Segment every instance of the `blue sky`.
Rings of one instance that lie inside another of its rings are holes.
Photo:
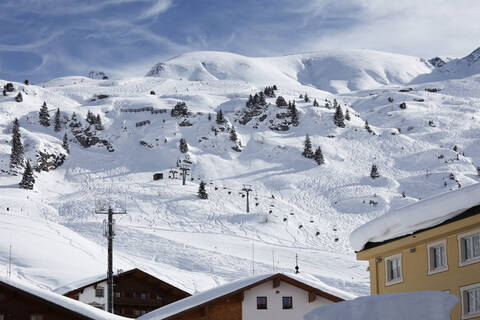
[[[0,78],[18,81],[29,79],[34,83],[65,75],[87,75],[90,70],[104,71],[112,77],[143,76],[152,65],[176,55],[195,50],[217,50],[234,52],[249,56],[268,56],[340,48],[363,48],[393,52],[424,57],[441,56],[463,56],[480,46],[480,25],[477,21],[480,10],[480,0],[406,0],[400,1],[380,0],[154,0],[1,0],[0,5]]]

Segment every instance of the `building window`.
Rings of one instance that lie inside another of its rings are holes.
[[[140,310],[135,309],[137,310],[134,311],[134,315],[136,316],[140,316],[140,312],[141,314]]]
[[[95,290],[95,297],[104,297],[104,288],[102,287],[97,287]]]
[[[429,269],[428,274],[432,274],[443,271],[448,270],[447,260],[446,245],[446,240],[430,244],[427,246],[428,254],[428,267]]]
[[[114,291],[114,295],[116,298],[120,298],[121,296],[121,292],[117,292],[119,291],[115,292]]]
[[[262,310],[268,309],[267,308],[267,297],[263,296],[259,297],[257,297],[257,309]]]
[[[293,307],[293,299],[290,295],[290,297],[282,297],[282,305],[283,309],[292,309]]]
[[[121,309],[119,308],[114,308],[114,314],[119,315],[121,314]]]
[[[460,255],[459,253],[460,261],[460,266],[461,266],[480,261],[480,229],[472,232],[462,234],[458,236]]]
[[[462,308],[462,319],[468,319],[480,315],[480,283],[464,287],[461,288]]]
[[[402,269],[401,254],[400,254],[388,257],[385,258],[386,280],[386,285],[390,285],[402,282],[403,281],[402,274]]]
[[[2,314],[0,314],[0,320],[4,320],[4,315]]]
[[[30,320],[44,320],[44,319],[43,315],[39,314],[33,314],[30,316]]]

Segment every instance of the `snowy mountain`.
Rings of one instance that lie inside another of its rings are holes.
[[[275,83],[285,86],[300,84],[335,93],[375,88],[380,85],[397,84],[406,84],[419,75],[431,72],[432,66],[424,60],[419,58],[408,56],[368,50],[336,50],[269,58],[252,58],[225,52],[194,52],[179,56],[154,66],[146,75],[174,79],[184,79],[192,81],[225,80],[232,80],[243,81],[261,86],[269,85]]]
[[[292,272],[297,254],[301,272],[310,274],[329,285],[357,295],[369,294],[369,281],[365,263],[357,262],[348,240],[349,233],[361,224],[390,210],[413,203],[423,198],[478,182],[480,119],[480,74],[420,84],[421,76],[435,72],[432,65],[419,58],[362,50],[295,55],[271,58],[249,58],[227,53],[199,52],[184,55],[155,66],[146,77],[111,80],[96,80],[78,76],[54,79],[39,86],[12,83],[15,90],[0,98],[0,273],[6,273],[8,261],[12,261],[12,275],[49,288],[104,272],[105,240],[102,234],[103,216],[95,215],[95,201],[107,199],[127,208],[128,215],[116,216],[115,265],[120,269],[139,267],[192,292],[256,273]],[[36,170],[34,190],[18,189],[21,175],[11,175],[10,168],[12,121],[18,117],[25,156]],[[314,150],[320,146],[326,163],[320,164],[302,156],[304,139],[308,133]],[[350,116],[343,127],[334,124],[335,102]],[[39,124],[39,111],[45,101],[50,117],[50,127]],[[177,163],[191,165],[185,187],[179,177]],[[295,117],[291,107],[275,105],[279,96],[296,104]],[[206,182],[207,200],[196,197],[200,181]],[[60,112],[59,130],[55,132],[54,119],[58,108]],[[379,178],[370,177],[373,163],[378,167]],[[182,139],[187,143],[188,152],[182,153],[179,148]],[[246,213],[246,192],[249,187],[250,213]],[[67,133],[70,154],[61,146]],[[153,174],[163,172],[165,179],[153,181]],[[226,120],[216,122],[217,113],[221,110]],[[262,98],[258,93],[274,85]],[[23,102],[16,102],[17,93],[22,93]],[[231,140],[234,127],[237,141]],[[167,178],[175,170],[175,179]],[[370,132],[364,128],[367,120]]]

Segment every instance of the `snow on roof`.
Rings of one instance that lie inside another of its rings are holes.
[[[350,242],[355,251],[362,251],[368,242],[381,242],[402,236],[411,234],[417,231],[435,226],[462,213],[470,208],[480,204],[480,182],[454,191],[443,193],[404,207],[393,210],[361,226],[352,232],[350,236]]]
[[[303,317],[306,320],[318,320],[322,319],[337,320],[364,320],[379,319],[400,320],[411,319],[434,320],[450,320],[450,312],[458,302],[458,298],[451,294],[439,291],[427,291],[425,292],[418,292],[369,296],[361,297],[353,300],[330,304],[315,309]]]
[[[44,289],[39,288],[19,280],[14,280],[3,277],[0,277],[0,282],[28,293],[67,309],[94,320],[124,320],[129,319],[112,314],[89,305],[81,302]]]
[[[239,280],[216,287],[167,305],[161,308],[157,309],[138,318],[138,320],[157,320],[164,319],[208,302],[254,284],[261,281],[277,275],[278,274],[264,274]],[[317,279],[314,283],[312,280],[305,280],[305,278],[290,274],[281,274],[285,276],[304,283],[327,293],[346,299],[352,298],[353,296],[349,294],[321,283]]]
[[[94,276],[78,280],[61,286],[55,289],[54,292],[64,295],[69,292],[101,282],[107,280],[107,273],[103,273]],[[139,268],[133,268],[128,270],[124,270],[118,274],[114,274],[114,277],[126,273],[130,272],[134,270],[138,270],[158,279],[187,293],[192,293],[182,288],[179,288],[179,286],[171,283],[150,272],[148,272]]]

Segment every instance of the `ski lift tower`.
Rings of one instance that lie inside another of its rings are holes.
[[[190,165],[187,163],[182,163],[179,169],[181,170],[182,174],[182,184],[185,185],[186,185],[186,177],[188,173],[191,169],[190,170]]]
[[[115,235],[115,222],[112,215],[126,214],[126,204],[120,205],[118,201],[100,200],[96,200],[95,205],[95,214],[104,214],[109,215],[107,219],[103,221],[103,231],[104,235],[108,240],[108,258],[107,281],[107,312],[113,313],[113,245],[113,239]]]

